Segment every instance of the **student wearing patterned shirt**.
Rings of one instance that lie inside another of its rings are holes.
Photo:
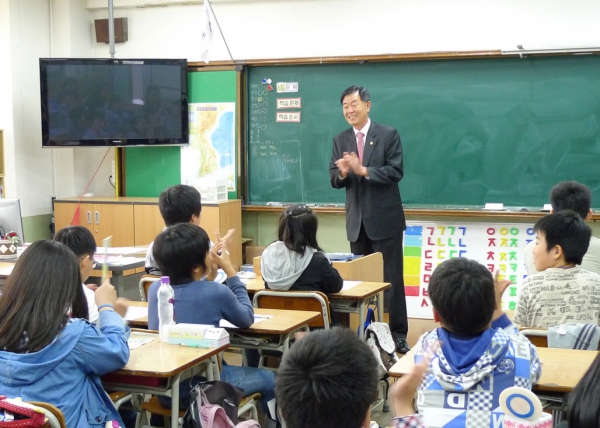
[[[510,281],[496,281],[484,266],[470,259],[455,258],[444,262],[437,267],[431,277],[428,290],[433,308],[434,320],[440,323],[441,327],[424,334],[419,340],[415,348],[415,361],[419,364],[423,360],[433,344],[440,342],[439,348],[433,352],[425,376],[418,389],[417,402],[418,410],[427,427],[478,427],[497,426],[503,417],[498,411],[500,393],[509,386],[520,386],[530,390],[541,374],[541,366],[534,346],[522,335],[500,308],[500,300]]]
[[[579,267],[590,242],[591,230],[577,213],[566,210],[540,218],[533,227],[536,232],[536,244],[533,251],[536,269],[542,273],[526,277],[522,285],[515,313],[514,322],[522,326],[546,328],[565,323],[583,323],[600,324],[600,276]]]

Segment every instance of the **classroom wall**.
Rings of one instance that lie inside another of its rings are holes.
[[[597,30],[600,13],[600,2],[593,0],[529,0],[508,0],[501,2],[493,0],[429,1],[401,0],[234,0],[212,0],[213,8],[235,59],[331,56],[438,51],[462,51],[486,49],[514,49],[517,44],[532,49],[600,46],[600,34]],[[38,57],[108,57],[108,45],[95,43],[92,20],[107,17],[106,0],[0,0],[0,101],[0,129],[5,130],[6,190],[8,197],[21,197],[24,216],[31,217],[36,225],[32,230],[42,230],[51,206],[51,196],[72,196],[82,192],[104,154],[105,149],[41,149]],[[115,0],[115,16],[129,18],[129,42],[116,45],[117,57],[180,57],[197,60],[202,2],[166,0]],[[113,156],[110,152],[90,190],[97,195],[109,196],[115,193],[108,182]],[[220,34],[216,33],[211,54],[213,60],[230,59]]]

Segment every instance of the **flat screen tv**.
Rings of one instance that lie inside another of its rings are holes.
[[[40,59],[40,79],[43,147],[72,146],[128,146],[151,145],[188,145],[188,88],[187,61],[183,59],[59,59]]]

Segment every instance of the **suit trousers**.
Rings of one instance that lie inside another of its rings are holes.
[[[371,240],[367,235],[362,223],[357,242],[350,242],[351,250],[353,254],[362,255],[367,255],[377,252],[381,252],[383,256],[384,266],[384,281],[391,283],[391,289],[385,291],[384,296],[386,310],[389,314],[389,323],[392,334],[395,338],[401,338],[406,339],[408,328],[408,323],[403,274],[403,232],[396,236],[382,240]]]

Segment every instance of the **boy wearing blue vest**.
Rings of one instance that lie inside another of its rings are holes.
[[[541,365],[534,346],[522,335],[500,308],[501,296],[511,281],[495,281],[488,269],[475,261],[463,258],[454,258],[441,263],[432,274],[428,289],[433,308],[434,320],[442,326],[425,334],[418,341],[415,352],[415,363],[420,363],[428,352],[440,343],[430,360],[425,376],[418,389],[417,402],[418,409],[427,427],[477,427],[498,426],[500,414],[494,412],[499,406],[499,394],[507,387],[518,386],[530,389],[541,375]]]

